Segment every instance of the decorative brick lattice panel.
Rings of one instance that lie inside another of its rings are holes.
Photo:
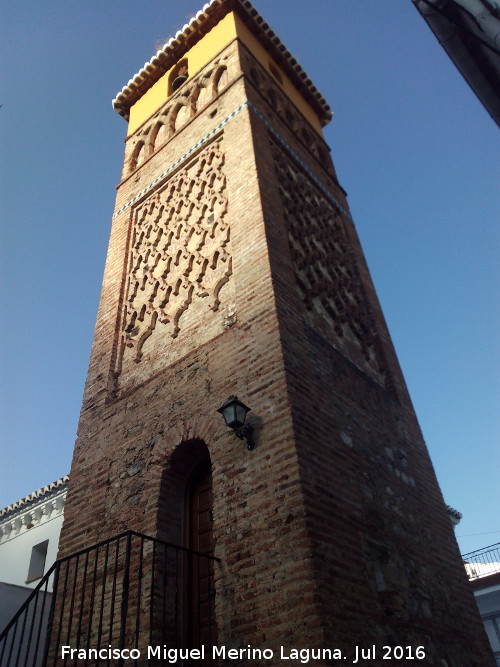
[[[376,337],[358,272],[350,252],[350,244],[345,228],[345,222],[334,206],[309,178],[301,167],[292,160],[281,146],[273,142],[273,151],[285,216],[288,225],[289,241],[298,289],[305,306],[308,324],[331,341],[333,345],[361,369],[380,383],[384,384],[384,369],[377,347]]]
[[[127,143],[126,147],[124,176],[135,171],[140,166],[193,118],[207,107],[219,94],[228,83],[229,77],[226,64],[230,55],[226,54],[212,63],[193,79],[189,79],[179,90],[169,98],[168,103],[162,106],[153,116],[149,122],[145,122],[134,134]]]
[[[163,327],[165,335],[176,339],[181,328],[180,317],[196,302],[203,300],[207,307],[215,311],[219,306],[219,293],[224,284],[228,282],[232,273],[229,243],[229,228],[226,222],[227,201],[225,176],[223,171],[224,155],[220,140],[208,146],[193,160],[173,176],[162,190],[154,194],[135,210],[132,235],[127,292],[123,327],[124,355],[132,354],[136,362],[141,361],[144,345],[157,327]]]

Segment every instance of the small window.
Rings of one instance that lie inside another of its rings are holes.
[[[181,87],[183,83],[187,80],[189,76],[188,67],[188,62],[186,58],[177,63],[172,70],[169,75],[168,88],[168,95],[170,95]]]
[[[28,574],[26,583],[28,583],[41,578],[44,573],[46,559],[49,540],[46,540],[34,546],[33,545]]]

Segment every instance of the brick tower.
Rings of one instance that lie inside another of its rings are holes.
[[[303,664],[293,650],[324,651],[315,664],[352,664],[360,646],[359,664],[404,664],[413,654],[413,664],[465,667],[492,665],[447,514],[348,209],[321,131],[332,115],[327,104],[303,70],[247,0],[213,0],[120,91],[113,106],[128,123],[125,154],[70,479],[60,555],[65,556],[129,530],[215,556],[204,603],[213,622],[211,636],[183,634],[180,644],[211,642],[226,647],[268,649],[275,657],[244,654],[230,664]],[[255,448],[250,450],[225,425],[217,410],[233,393],[249,406]],[[181,613],[185,632],[192,610],[181,598]],[[117,591],[115,582],[100,590],[103,600]],[[157,610],[143,611],[154,627]],[[146,579],[153,595],[156,578]],[[81,596],[72,607],[85,606]]]

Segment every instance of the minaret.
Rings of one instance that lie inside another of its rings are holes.
[[[128,123],[123,171],[119,185],[95,333],[69,484],[60,555],[65,556],[129,529],[217,557],[210,594],[216,628],[210,642],[229,648],[250,647],[274,650],[275,662],[244,657],[237,664],[280,664],[280,649],[340,650],[345,658],[325,653],[315,664],[352,664],[358,647],[377,652],[364,655],[370,665],[407,664],[471,667],[492,664],[445,506],[368,271],[343,190],[338,181],[321,128],[331,120],[330,108],[305,72],[247,0],[211,0],[117,95],[113,107]],[[217,410],[232,394],[248,405],[255,449],[249,449],[225,425]],[[297,657],[283,664],[301,664]]]

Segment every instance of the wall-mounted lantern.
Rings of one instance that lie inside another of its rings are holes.
[[[255,449],[255,444],[253,440],[253,427],[245,423],[247,414],[251,409],[249,408],[235,396],[230,396],[225,402],[217,411],[222,414],[228,427],[232,429],[237,437],[246,441],[248,450]]]

